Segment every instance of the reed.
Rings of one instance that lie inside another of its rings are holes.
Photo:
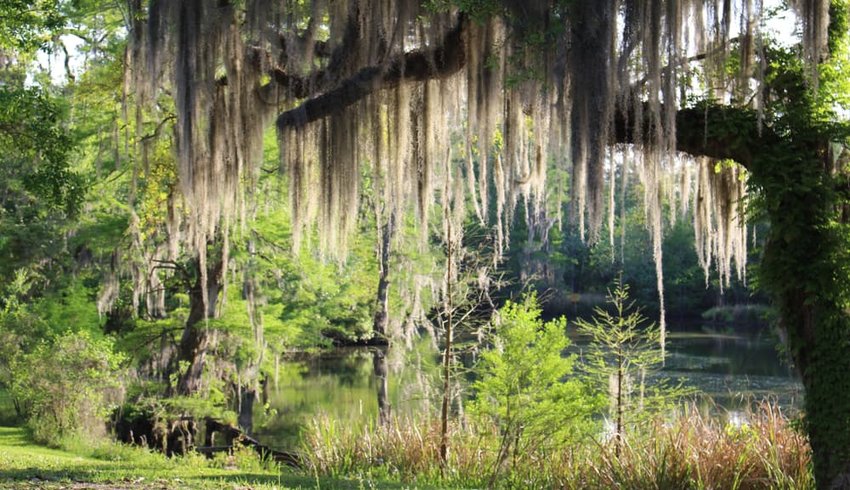
[[[438,420],[419,421],[397,418],[387,425],[356,429],[341,425],[327,416],[314,418],[303,441],[310,472],[321,477],[365,477],[403,482],[408,484],[479,488],[492,484],[498,488],[555,488],[576,489],[599,488],[662,489],[802,489],[814,487],[811,469],[810,448],[805,437],[775,403],[760,404],[742,415],[735,424],[690,405],[682,406],[677,412],[656,418],[629,433],[618,457],[612,441],[593,439],[553,450],[550,445],[526,446],[511,454],[494,479],[500,436],[493,427],[458,425],[452,427],[448,464],[442,468],[439,453],[440,432]]]

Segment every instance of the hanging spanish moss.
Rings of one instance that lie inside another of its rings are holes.
[[[828,53],[827,47],[829,19],[829,0],[791,0],[790,4],[797,11],[802,23],[803,37],[803,53],[809,68],[809,81],[817,91],[818,79],[818,64],[822,62]]]
[[[425,238],[436,196],[451,197],[454,210],[472,209],[479,221],[493,230],[497,261],[519,205],[531,229],[548,230],[554,222],[545,214],[547,166],[552,157],[570,169],[571,215],[586,241],[598,241],[607,208],[609,242],[614,243],[617,185],[621,189],[620,216],[629,177],[640,177],[657,276],[662,332],[664,328],[662,242],[665,223],[675,221],[692,205],[700,264],[707,273],[715,262],[725,287],[733,271],[743,276],[747,231],[738,215],[745,188],[740,170],[730,167],[713,174],[713,163],[683,161],[677,153],[676,115],[690,93],[702,90],[705,96],[763,109],[759,81],[764,71],[760,31],[762,0],[602,0],[590,2],[506,2],[507,15],[479,21],[453,9],[423,11],[418,0],[345,0],[296,3],[279,0],[251,0],[236,4],[200,0],[150,1],[147,24],[134,29],[133,63],[144,64],[154,85],[170,82],[176,98],[179,176],[185,219],[170,226],[183,230],[183,239],[205,268],[207,244],[233,227],[247,207],[241,186],[252,185],[264,127],[276,116],[282,170],[288,177],[295,247],[318,230],[319,247],[331,256],[342,259],[360,208],[361,178],[371,174],[383,206],[382,219],[414,214]],[[798,0],[808,59],[819,60],[824,50],[828,1]],[[619,120],[628,120],[628,156],[613,156],[611,148]],[[730,77],[727,60],[737,46],[741,72]],[[443,168],[448,150],[459,156],[450,168]],[[663,217],[663,203],[669,203],[670,217]],[[149,99],[156,86],[148,86],[144,99]]]
[[[135,33],[136,73],[146,72],[147,83],[136,83],[143,94],[153,92],[162,78],[169,78],[174,85],[177,116],[176,142],[181,193],[185,201],[185,243],[198,257],[202,276],[207,274],[207,247],[216,240],[223,244],[223,263],[227,264],[229,224],[245,214],[241,184],[244,179],[251,180],[261,151],[263,129],[276,108],[261,98],[260,85],[264,60],[255,53],[255,39],[244,40],[238,19],[241,14],[234,6],[223,3],[214,4],[201,0],[152,1],[148,13],[148,25]],[[266,15],[266,11],[254,11],[247,14],[248,19]],[[204,289],[204,302],[209,302]]]
[[[586,235],[585,209],[589,226],[589,238],[591,242],[596,241],[602,220],[604,207],[602,196],[605,174],[603,164],[608,142],[608,132],[614,99],[611,82],[612,31],[617,13],[616,2],[606,0],[598,2],[579,2],[575,4],[572,14],[576,16],[576,21],[571,24],[572,44],[582,49],[571,49],[568,61],[571,142],[574,183],[572,194],[577,206],[574,212],[578,219],[580,234],[584,239]]]
[[[747,229],[742,210],[746,196],[746,185],[744,171],[737,165],[719,165],[705,159],[700,159],[695,162],[697,166],[695,183],[694,222],[695,243],[699,264],[703,269],[707,285],[713,260],[717,261],[716,267],[718,274],[721,291],[729,286],[733,271],[739,280],[746,281]]]

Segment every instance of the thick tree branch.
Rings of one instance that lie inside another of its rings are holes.
[[[763,148],[776,144],[778,137],[769,127],[765,127],[759,132],[756,114],[752,110],[718,105],[707,106],[681,109],[676,113],[676,150],[696,156],[704,156],[715,159],[731,159],[746,167],[751,166],[755,155]],[[647,138],[653,133],[652,128],[657,122],[651,120],[649,106],[644,106],[642,121],[638,121],[633,107],[626,109],[619,108],[616,112],[617,116],[614,122],[614,142],[651,145]],[[644,135],[644,141],[635,141],[636,134]],[[635,131],[639,123],[642,131]]]
[[[465,43],[467,24],[465,16],[461,15],[456,26],[449,32],[435,49],[414,51],[397,56],[385,65],[366,67],[327,92],[304,102],[297,108],[284,112],[278,116],[277,125],[280,129],[301,127],[311,122],[324,118],[358,102],[375,91],[394,87],[403,81],[423,81],[447,77],[459,71],[466,63],[466,47]],[[287,82],[293,84],[294,79]]]
[[[268,72],[272,82],[260,88],[260,95],[263,100],[272,100],[279,89],[288,97],[298,99],[305,99],[328,89],[346,68],[351,56],[352,47],[356,45],[360,34],[359,15],[356,9],[349,17],[341,42],[334,48],[326,41],[314,41],[316,24],[312,17],[309,26],[302,36],[289,36],[284,33],[278,33],[279,54],[277,59],[273,59],[269,51],[257,45],[248,47],[248,59],[254,64],[256,69],[263,69],[267,66],[271,66]],[[293,74],[287,69],[291,49],[302,52],[308,57],[327,58],[326,66],[306,75]],[[227,85],[226,77],[222,77],[217,83]]]

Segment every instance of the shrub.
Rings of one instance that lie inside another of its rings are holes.
[[[35,439],[41,442],[55,445],[68,436],[81,434],[90,435],[102,434],[105,428],[104,421],[110,409],[114,407],[122,396],[121,363],[124,357],[113,350],[113,344],[110,338],[94,338],[87,332],[69,332],[56,336],[52,343],[44,342],[35,347],[33,351],[20,357],[13,365],[12,393],[22,407]]]
[[[477,396],[471,404],[471,413],[481,422],[494,425],[499,434],[496,466],[493,473],[494,479],[507,458],[513,461],[519,453],[557,451],[591,433],[598,425],[591,420],[600,408],[602,397],[593,395],[584,380],[572,376],[574,357],[562,355],[570,342],[565,334],[566,322],[564,318],[544,323],[540,318],[540,311],[534,295],[527,295],[521,304],[509,302],[499,312],[492,349],[484,352],[478,367],[480,379],[472,386]]]

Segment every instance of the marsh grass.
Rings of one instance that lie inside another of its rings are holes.
[[[601,488],[660,489],[799,489],[814,488],[811,470],[810,450],[806,439],[775,404],[763,403],[744,414],[744,423],[732,424],[687,405],[672,415],[656,418],[628,434],[620,456],[616,456],[613,442],[590,440],[554,451],[543,446],[523,448],[510,455],[508,466],[501,471],[494,485],[501,488],[559,488],[576,489]],[[414,485],[481,488],[487,486],[495,469],[499,435],[489,428],[470,426],[453,426],[451,433],[451,451],[446,469],[441,468],[439,454],[439,426],[437,421],[416,422],[399,418],[386,427],[369,427],[360,430],[341,425],[326,417],[318,417],[310,424],[303,442],[310,472],[319,477],[365,477]]]

